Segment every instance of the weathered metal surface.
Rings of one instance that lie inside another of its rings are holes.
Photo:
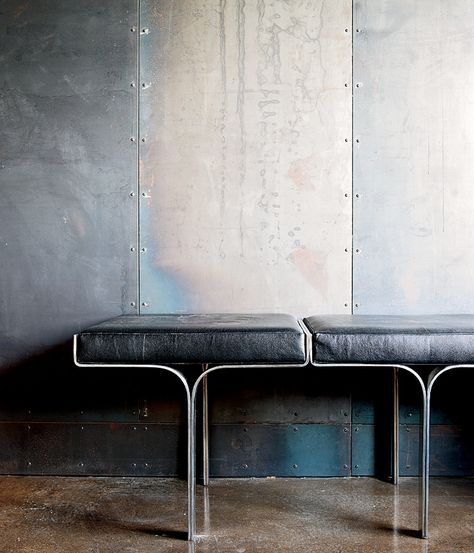
[[[0,366],[4,367],[55,347],[67,340],[82,326],[124,312],[135,311],[131,304],[136,301],[136,255],[129,250],[136,242],[136,197],[129,196],[136,188],[136,145],[129,140],[135,129],[136,91],[131,85],[136,73],[136,35],[129,30],[136,21],[135,0],[121,0],[97,3],[93,0],[47,0],[39,2],[21,2],[8,0],[2,3],[2,23],[0,35],[2,82],[0,93],[0,261],[1,273],[0,296]]]
[[[335,424],[253,425],[243,425],[227,424],[225,425],[212,425],[211,432],[210,469],[211,475],[240,477],[251,476],[269,476],[273,475],[284,476],[348,476],[350,472],[350,431],[347,425]]]
[[[351,1],[345,0],[299,2],[200,0],[141,0],[141,138],[140,147],[141,227],[141,294],[142,312],[185,311],[286,311],[294,313],[350,311],[351,283],[351,87],[351,34]]]
[[[0,436],[3,446],[0,452],[0,472],[4,474],[53,474],[76,475],[171,475],[184,474],[186,461],[186,428],[171,424],[102,424],[86,423],[82,424],[46,423],[0,423]]]
[[[295,371],[289,369],[285,371],[263,370],[258,374],[254,371],[247,375],[241,371],[224,371],[220,374],[214,374],[209,377],[210,416],[213,423],[255,423],[259,424],[272,423],[336,423],[343,424],[349,422],[351,409],[349,385],[340,375],[330,371],[316,371],[311,368]]]
[[[414,2],[407,0],[356,0],[354,4],[354,193],[360,195],[354,197],[354,246],[359,252],[354,255],[354,295],[355,311],[363,313],[409,313],[472,312],[474,308],[473,282],[474,278],[474,226],[472,222],[474,199],[472,192],[472,153],[474,146],[472,89],[474,81],[474,38],[472,31],[474,4],[469,0],[421,0]]]

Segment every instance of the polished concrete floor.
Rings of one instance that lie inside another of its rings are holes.
[[[474,553],[474,479],[432,479],[431,534],[429,541],[415,538],[417,526],[417,481],[404,478],[398,490],[390,484],[367,478],[353,479],[275,479],[213,480],[207,495],[200,486],[198,501],[200,507],[199,530],[208,535],[192,546],[185,541],[186,516],[185,509],[186,494],[185,483],[174,479],[117,478],[0,477],[0,553],[7,553],[146,553],[281,553],[285,552],[360,553],[402,552],[407,553]]]

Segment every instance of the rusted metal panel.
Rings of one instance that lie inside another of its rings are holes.
[[[141,198],[141,312],[286,311],[294,313],[350,311],[351,283],[351,86],[351,44],[351,1],[345,0],[299,2],[199,0],[142,0],[141,22],[140,173]]]
[[[136,255],[129,250],[137,241],[136,212],[136,174],[136,146],[130,140],[136,125],[136,91],[130,84],[136,77],[136,35],[130,28],[137,22],[135,0],[121,0],[97,3],[93,0],[47,0],[39,2],[20,2],[9,0],[2,3],[2,25],[0,35],[2,70],[0,144],[0,263],[1,269],[0,300],[0,363],[2,367],[23,361],[33,355],[37,356],[69,340],[74,332],[87,324],[135,309],[131,304],[136,302]]]
[[[472,312],[474,308],[473,282],[474,278],[474,226],[472,222],[474,199],[472,192],[472,154],[474,146],[472,89],[474,81],[474,38],[472,31],[474,4],[469,0],[420,0],[416,2],[409,0],[356,0],[354,4],[354,213],[354,311],[364,313],[407,313]]]

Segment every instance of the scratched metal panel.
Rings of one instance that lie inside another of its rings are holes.
[[[379,0],[356,0],[354,6],[354,192],[359,195],[354,200],[354,302],[358,311],[363,313],[470,312],[474,310],[473,282],[474,278],[474,195],[472,191],[472,153],[474,149],[474,99],[472,93],[474,82],[474,37],[472,30],[474,3],[470,0]]]
[[[263,425],[212,425],[211,430],[210,469],[212,476],[230,476],[234,477],[267,476],[275,475],[288,477],[321,476],[348,476],[350,472],[350,434],[348,426],[339,424]]]
[[[136,35],[129,30],[138,18],[135,0],[44,0],[40,2],[7,0],[2,2],[0,34],[2,81],[0,92],[0,250],[0,365],[5,366],[35,356],[35,365],[45,371],[40,355],[68,340],[80,327],[132,309],[131,303],[136,301],[136,255],[129,250],[136,240],[136,198],[129,195],[137,186],[136,171],[137,144],[131,142],[136,114],[136,90],[130,86],[136,75]]]
[[[141,295],[142,312],[178,311],[235,311],[342,312],[350,310],[351,286],[351,84],[351,2],[347,0],[286,2],[282,0],[182,0],[142,0],[140,58],[141,62],[140,132],[141,240]]]

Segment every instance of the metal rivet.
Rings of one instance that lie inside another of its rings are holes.
[[[143,253],[144,253],[148,250],[147,249],[146,247],[142,247],[140,251]]]
[[[142,192],[142,196],[145,197],[147,196],[147,193],[146,192]]]
[[[135,142],[135,137],[131,137],[130,140],[131,142]]]
[[[357,469],[359,468],[359,466],[357,463],[354,468]]]
[[[149,464],[148,466],[148,463],[144,463],[144,467],[148,468]]]
[[[344,250],[347,254],[349,252],[349,248],[345,248]]]
[[[348,416],[348,412],[344,412],[344,416],[348,417],[346,416]],[[347,307],[347,304],[346,305]]]
[[[144,428],[144,431],[147,431],[148,429],[148,428],[146,425]]]
[[[147,302],[143,302],[140,304],[144,307],[148,307],[149,305],[149,303]]]
[[[136,27],[134,25],[130,30],[131,32],[135,32],[136,31]]]
[[[131,87],[134,88],[136,87],[136,83],[132,81],[130,84]]]
[[[246,469],[248,469],[248,464],[243,464],[243,468]]]
[[[359,432],[359,428],[357,426],[354,430],[355,432]]]
[[[350,194],[346,193],[344,195],[346,198],[350,196],[348,195]]]
[[[349,28],[345,28],[345,32],[348,33],[349,32]]]
[[[348,303],[344,303],[344,307],[348,308],[346,307],[348,307]]]
[[[362,87],[362,83],[356,83],[356,88],[358,88]]]
[[[84,413],[83,409],[82,411],[81,409],[80,414],[83,415]]]
[[[357,142],[355,143],[359,143],[359,139],[354,140]]]
[[[141,33],[142,34],[149,34],[149,28],[142,28]]]
[[[143,143],[146,142],[146,138],[144,136],[141,140]]]
[[[406,468],[409,469],[412,467],[410,465],[406,465]]]
[[[31,426],[29,424],[27,427],[28,430],[31,430]]]
[[[79,464],[80,467],[83,467],[84,465],[83,461],[82,463],[81,461]]]
[[[248,429],[246,428],[243,429],[244,432],[248,432]]]
[[[344,85],[346,88],[350,86],[349,85],[348,83],[344,83],[346,84]]]
[[[81,426],[81,431],[84,430],[84,426]]]
[[[295,427],[293,428],[294,432],[297,432],[299,430],[297,429],[299,428]]]
[[[346,433],[350,430],[346,427],[345,426],[343,430],[344,432],[345,433]]]
[[[136,304],[135,302],[131,302],[130,304],[133,308],[134,306],[135,308]]]
[[[129,193],[130,198],[131,197],[134,197],[135,195],[135,191],[134,193],[133,191]]]
[[[137,429],[136,425],[135,427],[134,425],[133,430],[136,431]]]
[[[136,250],[136,248],[135,247],[131,247],[130,250],[131,252],[135,252]]]
[[[298,468],[298,465],[297,464],[293,464],[293,468],[296,468],[294,469]]]
[[[346,138],[344,140],[346,143],[350,141],[348,140],[350,139]]]
[[[412,417],[413,415],[412,411],[411,413],[410,411],[407,415],[408,417]]]
[[[356,248],[355,252],[358,253],[362,252],[361,251],[360,249]]]
[[[358,308],[359,307],[359,303],[355,303],[355,307]]]
[[[29,460],[27,463],[27,466],[32,466],[32,464]]]
[[[343,467],[344,469],[348,469],[350,467],[346,464],[344,464]]]
[[[406,430],[406,432],[410,432],[410,428],[407,427]]]
[[[136,463],[132,463],[132,467],[135,468],[136,468],[137,464]]]
[[[356,29],[356,32],[359,33],[360,31],[360,29]]]

